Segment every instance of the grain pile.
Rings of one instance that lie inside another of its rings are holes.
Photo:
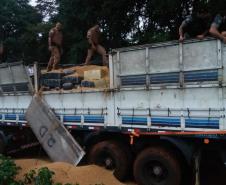
[[[42,167],[47,167],[51,170],[55,172],[55,174],[54,179],[53,177],[54,182],[67,183],[78,183],[81,185],[91,185],[104,183],[102,184],[107,185],[127,185],[122,183],[121,183],[116,179],[114,177],[111,171],[106,170],[103,168],[94,165],[77,167],[74,166],[66,163],[56,162],[58,163],[51,163],[47,161],[28,159],[25,160],[18,160],[17,159],[16,164],[22,168],[22,169],[17,177],[17,181],[18,180],[22,179],[24,174],[28,172],[32,169],[38,169]]]

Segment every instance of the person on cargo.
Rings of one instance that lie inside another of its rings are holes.
[[[223,10],[219,12],[215,17],[212,23],[209,31],[211,35],[221,40],[225,43],[226,43],[226,10]]]
[[[48,66],[47,67],[47,71],[50,71],[56,69],[61,59],[63,49],[62,51],[62,47],[63,36],[62,31],[62,24],[58,22],[55,27],[50,30],[49,35],[48,41],[49,47],[49,51],[51,52],[51,56],[49,60]]]
[[[100,45],[100,30],[99,25],[96,25],[94,26],[88,30],[87,34],[87,38],[89,45],[87,56],[85,61],[85,65],[89,65],[91,63],[91,59],[95,52],[96,52],[102,56],[102,59],[103,65],[107,65],[107,62],[106,51],[104,47]]]
[[[184,20],[179,28],[179,41],[182,42],[187,38],[194,38],[203,39],[208,33],[211,21],[211,16],[207,9],[203,8],[199,10],[198,11],[198,12],[191,15],[187,16],[185,20]]]

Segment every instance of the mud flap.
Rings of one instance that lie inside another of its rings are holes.
[[[42,146],[47,153],[51,160],[59,162],[66,162],[74,165],[78,164],[85,154],[85,153],[78,143],[74,139],[68,131],[64,126],[59,120],[46,102],[39,96],[35,95],[32,100],[30,106],[29,106],[25,116],[27,121]]]

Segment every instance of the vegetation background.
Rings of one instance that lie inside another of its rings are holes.
[[[214,15],[220,9],[226,5],[225,0],[113,0],[37,0],[35,6],[32,7],[29,0],[0,0],[0,42],[3,42],[5,47],[5,55],[4,60],[8,62],[13,62],[23,60],[26,64],[30,64],[36,61],[40,63],[47,63],[49,58],[48,45],[48,33],[50,29],[58,20],[63,24],[64,42],[64,51],[62,63],[77,64],[84,62],[87,50],[86,31],[92,26],[96,24],[100,25],[102,33],[102,42],[108,51],[112,48],[122,47],[132,45],[178,39],[178,28],[185,16],[205,6],[209,8],[210,12]]]

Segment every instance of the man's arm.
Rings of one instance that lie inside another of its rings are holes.
[[[192,17],[190,16],[188,16],[182,23],[179,28],[179,41],[182,42],[183,42],[184,38],[184,29],[188,24],[192,22]]]
[[[55,32],[54,33],[54,29],[51,29],[49,33],[48,41],[49,49],[50,51],[52,48],[52,38]]]
[[[216,26],[212,25],[209,31],[211,34],[213,36],[221,40],[226,43],[226,39],[218,30]]]
[[[219,29],[220,25],[221,25],[223,20],[222,16],[218,15],[217,15],[214,20],[211,26],[209,31],[211,35],[221,40],[226,43],[226,38],[220,33],[218,29]]]

